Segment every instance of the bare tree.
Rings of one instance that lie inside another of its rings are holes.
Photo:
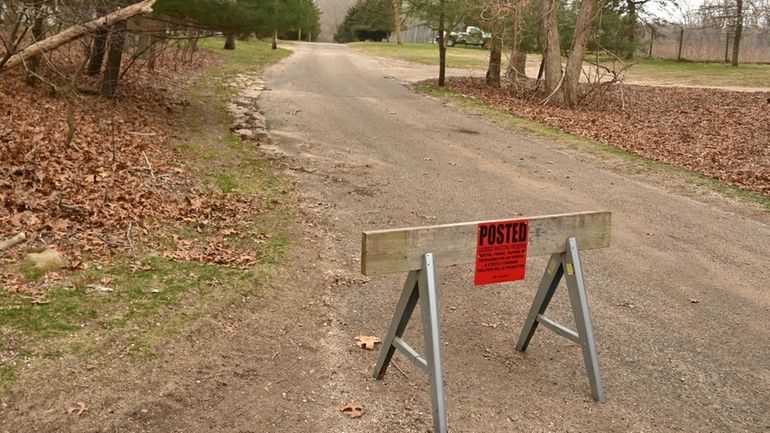
[[[109,28],[105,27],[95,31],[92,40],[89,58],[89,62],[86,69],[86,74],[90,76],[97,76],[101,71],[106,51],[108,37],[109,35]],[[107,14],[106,8],[102,7],[97,7],[97,15]]]
[[[528,4],[529,0],[519,0],[514,5],[511,16],[512,25],[511,30],[511,52],[506,72],[506,76],[511,80],[518,78],[526,78],[526,63],[527,53],[520,50],[522,23],[523,19],[522,14],[523,10]]]
[[[738,67],[740,45],[742,36],[744,15],[743,10],[743,0],[735,0],[736,4],[735,13],[735,20],[734,33],[733,48],[731,66]]]
[[[32,3],[30,8],[33,16],[33,23],[31,31],[32,40],[35,42],[42,40],[45,36],[46,11],[47,5],[43,2],[38,2],[36,3]],[[33,86],[37,84],[39,80],[37,73],[40,65],[41,58],[41,54],[39,54],[30,59],[27,66],[26,84]]]
[[[396,37],[396,41],[398,45],[402,45],[403,43],[402,24],[404,23],[403,12],[403,0],[391,0],[393,8],[394,14],[394,32]]]
[[[107,62],[102,81],[100,95],[106,98],[115,99],[117,92],[117,86],[120,75],[121,66],[126,36],[127,25],[125,21],[120,21],[112,26],[110,33],[110,37],[109,50],[107,56]]]
[[[545,90],[546,96],[544,102],[553,105],[562,105],[564,101],[564,96],[561,86],[563,74],[561,58],[561,49],[557,19],[556,0],[540,0],[540,33],[543,55],[543,62]]]
[[[23,64],[30,59],[42,53],[49,52],[54,50],[72,41],[83,37],[98,30],[126,20],[134,16],[152,11],[152,7],[156,0],[144,0],[123,8],[104,16],[83,24],[77,24],[44,39],[36,42],[17,52],[13,52],[6,60],[4,64],[0,63],[0,73]]]
[[[492,36],[489,44],[490,52],[488,68],[486,75],[486,84],[491,87],[500,88],[501,68],[504,25],[506,17],[512,8],[510,1],[506,0],[486,0],[481,15],[482,22],[485,22],[492,34]]]
[[[469,16],[478,16],[479,12],[477,0],[408,0],[411,11],[426,20],[429,26],[437,30],[438,34],[437,40],[439,49],[439,71],[438,86],[445,86],[446,54],[446,33],[452,30]]]
[[[598,6],[598,0],[582,0],[577,18],[569,55],[564,75],[564,81],[563,83],[565,102],[568,107],[576,107],[579,97],[579,79],[582,73],[583,65],[587,43],[591,32],[591,23],[595,16]]]

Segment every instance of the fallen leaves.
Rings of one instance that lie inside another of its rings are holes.
[[[351,418],[358,418],[362,416],[365,412],[364,408],[361,404],[351,401],[345,405],[336,409],[340,413],[347,415]]]
[[[619,86],[610,87],[602,99],[595,98],[575,110],[543,106],[538,102],[543,99],[534,91],[529,83],[516,89],[508,88],[496,89],[486,86],[483,78],[449,78],[446,83],[450,89],[475,98],[496,108],[582,136],[597,140],[651,159],[665,162],[710,176],[770,196],[770,112],[767,108],[767,94],[763,92],[739,92],[723,90],[624,85],[622,98]]]
[[[25,87],[22,71],[9,71],[0,78],[0,241],[20,232],[26,232],[29,246],[54,245],[76,264],[110,255],[119,249],[132,250],[135,244],[146,241],[156,227],[171,220],[205,231],[206,241],[189,244],[159,242],[151,246],[165,256],[178,260],[192,260],[238,267],[249,267],[261,257],[238,242],[239,224],[262,212],[262,203],[210,188],[186,171],[186,159],[169,144],[171,136],[181,117],[176,114],[188,103],[176,89],[183,88],[215,61],[212,55],[201,52],[192,65],[166,70],[160,65],[148,81],[148,71],[140,68],[132,69],[121,82],[121,99],[114,105],[104,99],[84,94],[78,96],[74,110],[76,132],[71,146],[65,146],[67,98],[50,93],[46,86]],[[32,293],[35,289],[9,273],[0,273],[0,290]],[[24,253],[18,248],[5,250],[1,258],[4,263],[17,263]],[[133,272],[151,269],[145,264],[131,265]],[[97,85],[84,76],[80,87]]]
[[[78,416],[82,415],[82,414],[88,410],[88,408],[85,403],[81,401],[82,402],[77,402],[76,405],[71,407],[67,409],[67,414],[75,414]]]
[[[357,346],[367,350],[374,350],[376,346],[382,343],[381,339],[375,336],[368,336],[360,335],[355,337],[356,342]]]

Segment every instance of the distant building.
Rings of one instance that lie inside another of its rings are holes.
[[[437,33],[425,23],[407,23],[402,29],[403,41],[406,43],[434,43],[435,38]],[[392,42],[396,42],[396,37],[395,32],[391,32],[388,40]]]

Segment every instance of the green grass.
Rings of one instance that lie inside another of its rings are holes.
[[[18,272],[21,274],[25,281],[30,282],[36,281],[44,276],[45,272],[38,268],[30,261],[25,260],[19,264],[18,268]]]
[[[36,361],[54,362],[69,355],[84,359],[98,357],[123,346],[126,354],[151,356],[157,344],[187,328],[203,316],[216,316],[223,307],[263,296],[265,284],[282,261],[285,248],[293,241],[288,229],[293,215],[284,203],[289,187],[263,158],[255,145],[244,142],[229,132],[230,119],[223,98],[237,91],[227,85],[233,75],[246,71],[258,70],[290,55],[288,50],[271,50],[269,44],[262,42],[239,42],[236,51],[224,51],[216,38],[201,41],[201,48],[217,52],[225,58],[223,63],[202,77],[186,95],[192,102],[182,140],[175,145],[185,155],[190,173],[195,173],[213,189],[251,201],[262,210],[253,217],[238,221],[237,232],[244,236],[227,236],[224,241],[231,246],[247,250],[257,257],[257,264],[246,270],[221,265],[170,259],[142,244],[135,245],[135,251],[114,255],[105,263],[87,263],[86,269],[73,272],[63,282],[47,287],[43,296],[28,296],[0,291],[0,359],[21,361],[34,366]],[[160,244],[174,246],[172,235],[204,246],[215,231],[184,222],[169,222],[152,230]],[[24,378],[10,365],[0,364],[0,392],[23,384]],[[40,273],[22,266],[16,269],[28,282],[40,279]],[[109,287],[112,291],[94,290],[94,284]]]
[[[0,392],[6,391],[10,386],[12,384],[17,380],[17,376],[12,366],[4,366],[0,365]]]
[[[726,197],[751,203],[770,211],[770,197],[725,183],[693,171],[677,167],[668,163],[651,160],[623,150],[609,144],[571,134],[560,129],[527,119],[517,117],[506,112],[489,106],[475,98],[468,97],[448,89],[429,84],[420,84],[415,88],[420,92],[452,102],[462,107],[469,109],[490,119],[512,131],[528,133],[553,140],[563,144],[570,148],[590,153],[604,159],[612,159],[621,163],[621,170],[626,173],[631,172],[645,172],[649,171],[666,174],[681,180],[690,188],[703,189],[717,192]]]
[[[269,43],[261,41],[236,41],[236,50],[223,50],[224,39],[217,37],[203,39],[199,43],[199,48],[209,51],[214,52],[226,57],[227,62],[211,73],[209,77],[218,78],[225,78],[230,77],[246,70],[262,69],[279,61],[290,55],[291,51],[283,49],[272,50]]]
[[[421,64],[438,65],[439,59],[438,45],[434,44],[405,44],[401,45],[387,42],[357,42],[348,44],[354,50],[373,56],[398,59]],[[481,48],[456,46],[447,49],[447,67],[454,68],[486,68],[489,60],[489,51]]]
[[[733,67],[728,64],[716,63],[680,62],[674,60],[654,59],[641,59],[633,61],[627,75],[627,80],[637,80],[642,81],[646,80],[668,84],[682,84],[698,86],[725,86],[748,87],[770,87],[770,65],[746,64]]]
[[[626,80],[655,84],[742,87],[770,87],[770,65],[747,64],[736,67],[721,63],[678,62],[674,60],[654,59],[637,59],[629,62],[633,65],[626,72]],[[405,44],[400,46],[394,43],[382,42],[356,42],[348,45],[354,50],[373,56],[398,59],[421,64],[438,65],[438,50],[436,44]],[[451,47],[447,51],[447,67],[475,69],[487,69],[489,50],[477,48]],[[536,70],[540,58],[540,54],[529,54],[528,59],[528,71]],[[607,63],[607,56],[600,58],[603,63]],[[590,55],[586,60],[594,60]]]

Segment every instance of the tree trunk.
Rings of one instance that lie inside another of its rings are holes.
[[[226,33],[226,39],[224,47],[225,50],[235,50],[236,48],[236,44],[234,34],[230,33]]]
[[[743,0],[736,0],[736,19],[734,31],[733,47],[732,58],[732,66],[737,67],[739,63],[739,58],[740,44],[742,35],[743,25]]]
[[[557,25],[557,17],[556,4],[555,0],[540,0],[541,11],[540,24],[541,39],[543,42],[543,56],[545,83],[545,91],[547,98],[547,103],[551,105],[563,105],[564,97],[561,87],[562,74],[561,51],[559,32]]]
[[[45,35],[45,15],[42,6],[38,5],[34,9],[35,16],[32,28],[32,37],[34,42],[42,40]],[[41,54],[38,54],[30,59],[27,65],[26,83],[31,86],[33,86],[37,84],[39,80],[37,73],[39,68]]]
[[[491,87],[498,88],[500,87],[501,66],[502,56],[502,27],[501,18],[495,18],[495,20],[492,24],[492,37],[490,43],[490,54],[488,68],[486,75],[486,84]]]
[[[104,73],[101,88],[101,96],[110,99],[114,99],[117,93],[118,82],[120,73],[126,33],[127,24],[124,20],[113,25],[111,33],[107,63]]]
[[[394,32],[396,37],[396,41],[398,45],[403,45],[403,38],[401,26],[402,26],[402,0],[392,0],[393,7],[394,11]]]
[[[514,80],[518,78],[526,78],[526,52],[519,51],[521,35],[521,23],[522,19],[521,14],[521,9],[522,5],[520,1],[514,8],[512,20],[513,22],[511,40],[511,54],[507,68],[506,75],[510,80]]]
[[[569,56],[566,67],[563,85],[565,100],[567,106],[573,108],[577,105],[579,94],[579,79],[582,72],[584,58],[588,39],[591,29],[591,22],[598,6],[598,0],[582,0],[577,19]]]
[[[117,23],[124,21],[136,15],[146,13],[152,12],[152,6],[156,0],[146,0],[123,8],[88,23],[75,25],[64,30],[39,42],[32,44],[13,56],[0,68],[0,73],[18,66],[40,53],[53,51],[60,46],[103,28],[112,26]]]
[[[191,63],[194,61],[194,57],[195,53],[199,50],[198,46],[198,42],[199,36],[195,35],[189,39],[189,48],[190,46],[189,58],[186,62]]]
[[[526,69],[527,53],[520,51],[513,51],[509,60],[509,63],[506,72],[506,76],[511,80],[527,78]]]
[[[302,41],[302,29],[300,28],[299,27],[297,35],[297,39],[298,41]]]
[[[651,35],[650,40],[648,55],[648,58],[652,58],[655,38],[655,28],[652,26],[650,26]]]
[[[271,48],[273,49],[271,50],[276,50],[277,48],[277,30],[274,30],[273,35]]]
[[[95,76],[100,74],[103,63],[106,49],[106,45],[109,33],[107,28],[98,30],[94,35],[90,55],[89,62],[87,67],[86,74],[90,76]]]
[[[439,52],[439,71],[438,86],[442,87],[445,86],[446,55],[445,26],[445,13],[444,8],[445,4],[445,0],[441,0],[440,3],[441,8],[439,18],[439,29],[438,27],[439,34],[438,38]]]
[[[17,36],[18,26],[20,18],[18,12],[13,4],[8,4],[5,8],[3,18],[2,41],[6,48],[9,52],[14,49],[13,45]]]
[[[725,37],[725,42],[724,59],[724,63],[729,63],[730,61],[729,51],[730,45],[730,35],[729,31],[727,31]]]
[[[626,30],[627,34],[627,49],[624,58],[631,61],[634,57],[636,48],[636,37],[638,17],[636,0],[627,0],[627,26]]]
[[[157,44],[159,40],[154,34],[150,40],[150,46],[147,54],[148,58],[147,65],[148,70],[153,71],[155,70],[158,55]]]

